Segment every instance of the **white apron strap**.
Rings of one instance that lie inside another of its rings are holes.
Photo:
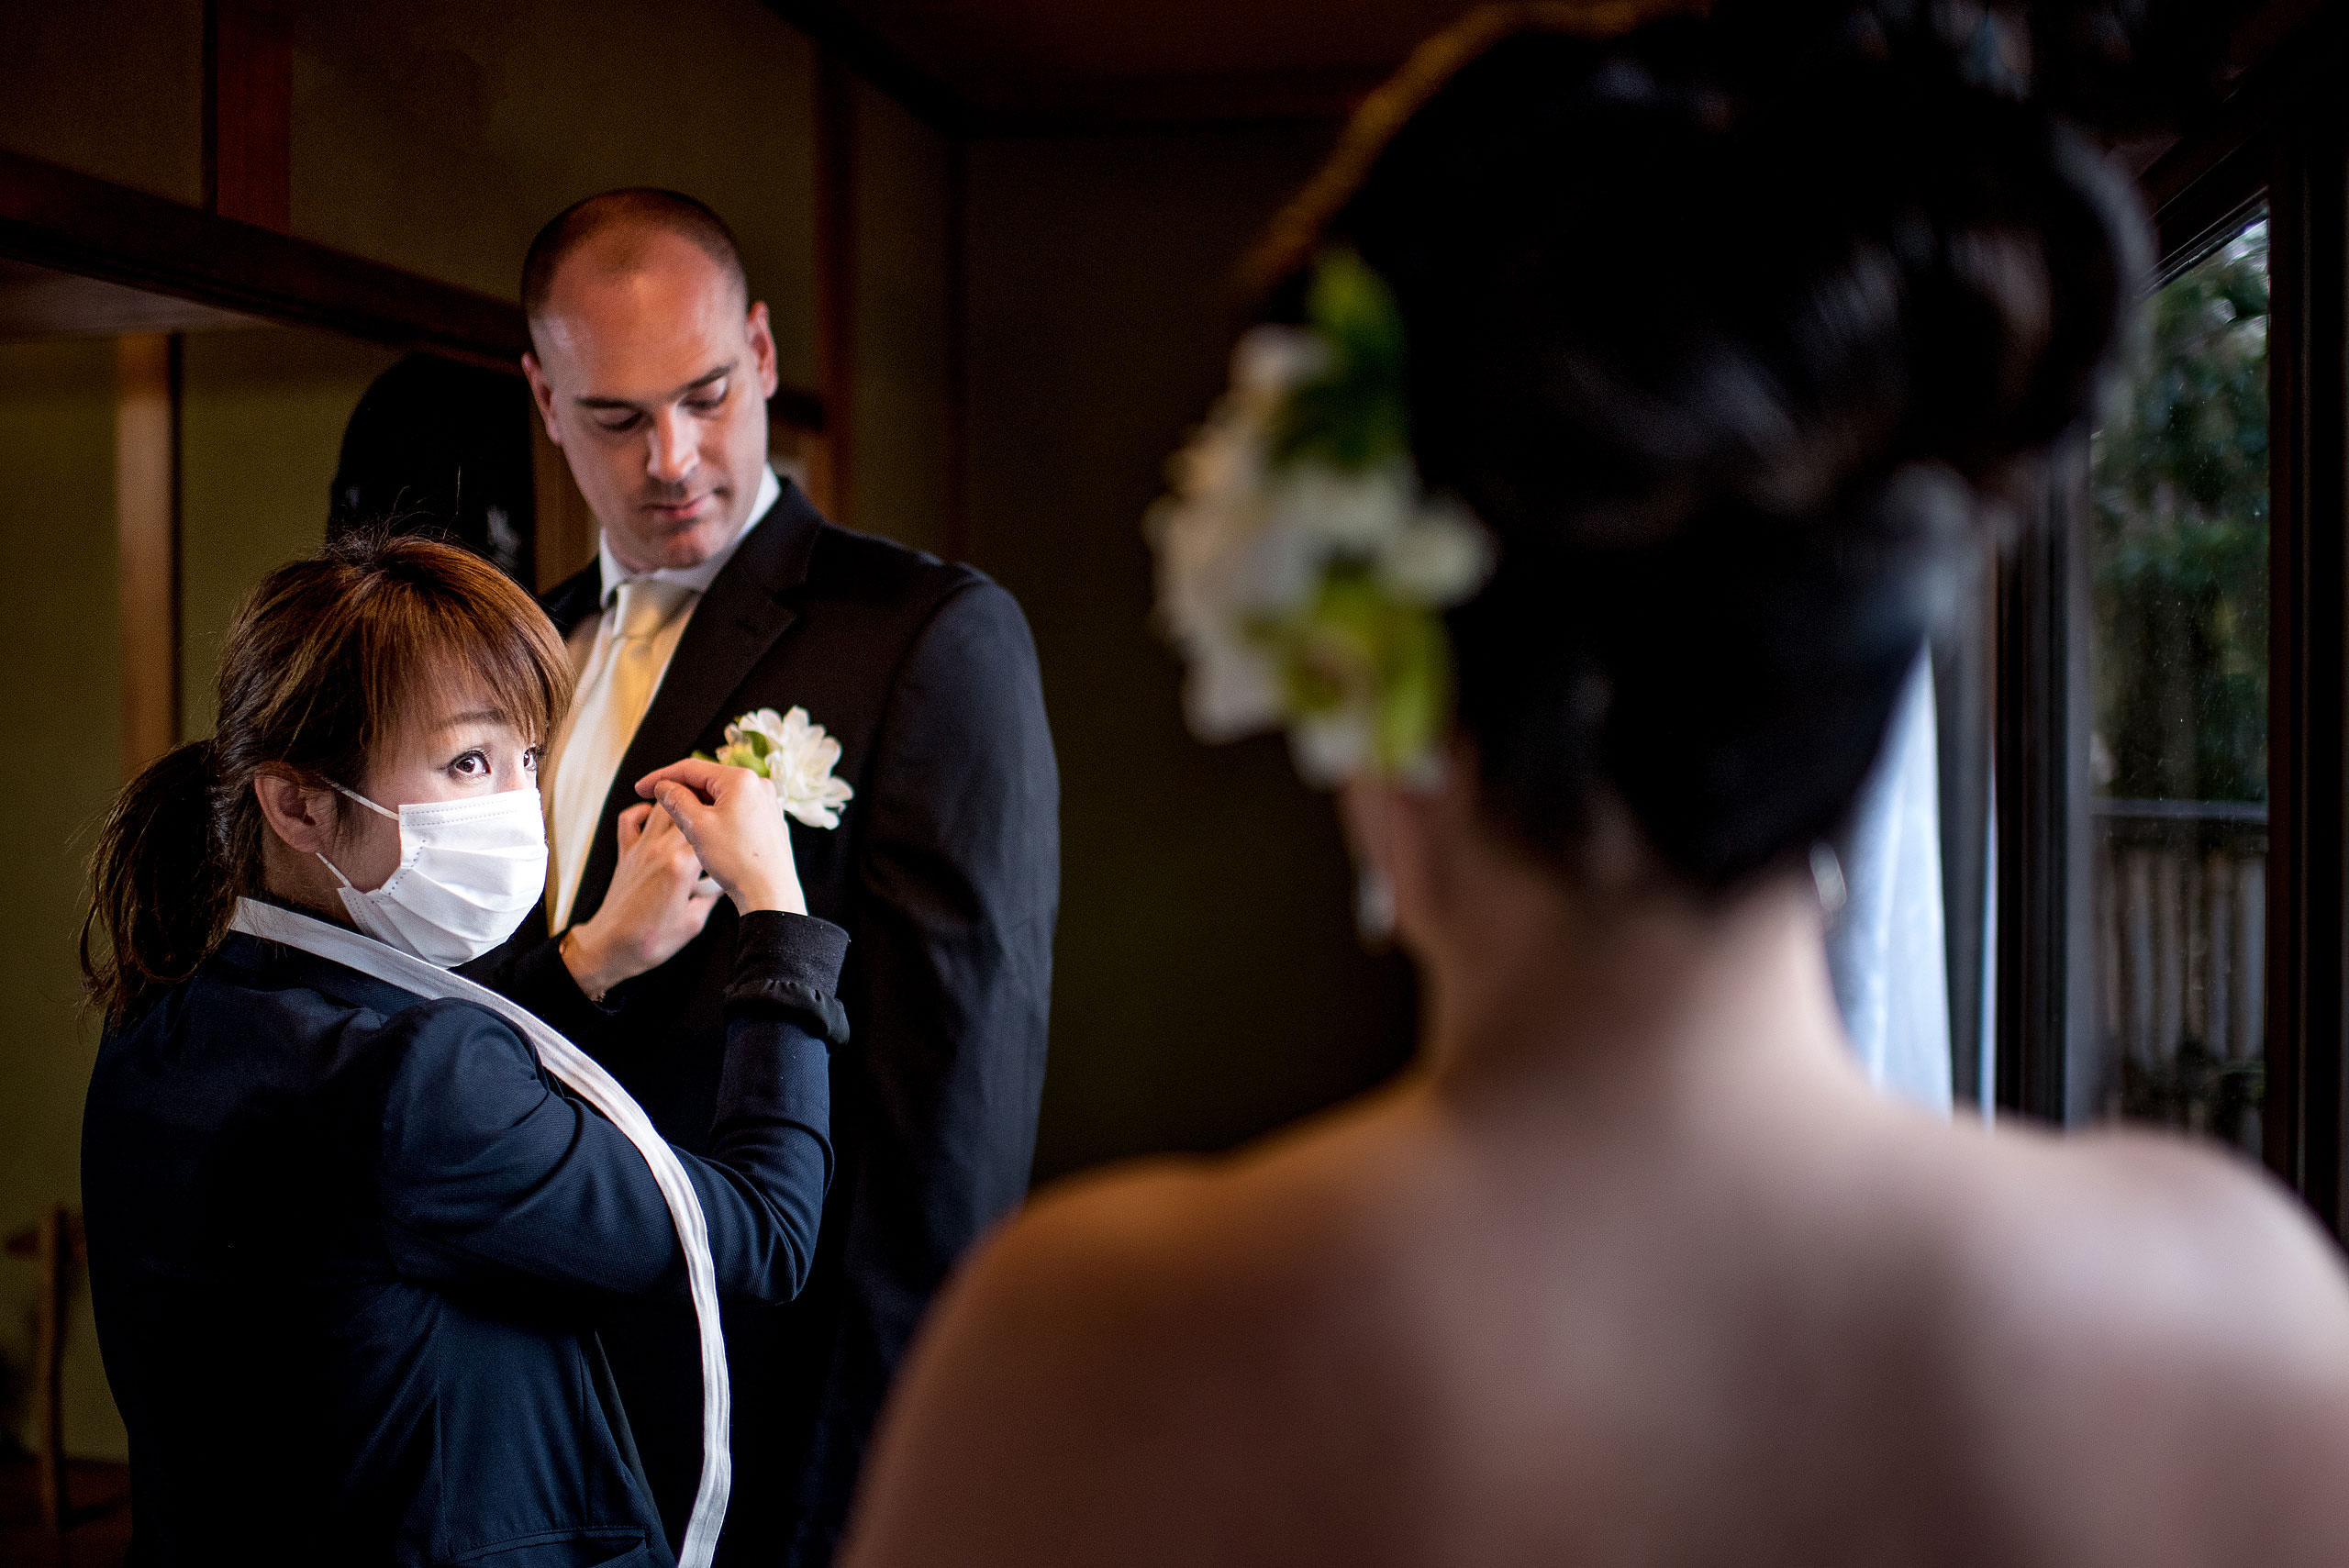
[[[688,1284],[698,1323],[702,1369],[704,1463],[693,1510],[678,1556],[679,1568],[708,1568],[730,1496],[731,1467],[729,1445],[730,1391],[706,1215],[678,1157],[635,1100],[597,1062],[527,1009],[485,987],[356,932],[280,906],[242,897],[230,929],[306,951],[427,999],[462,999],[494,1012],[522,1034],[547,1070],[613,1124],[642,1154],[671,1212],[685,1255]]]

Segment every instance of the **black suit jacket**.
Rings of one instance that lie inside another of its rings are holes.
[[[838,772],[856,791],[835,830],[791,828],[810,912],[847,929],[852,939],[840,990],[852,1038],[832,1058],[833,1127],[839,1162],[807,1288],[788,1307],[729,1306],[727,1329],[734,1374],[736,1483],[720,1562],[826,1562],[841,1532],[876,1409],[926,1305],[961,1253],[1025,1194],[1044,1073],[1052,943],[1058,895],[1057,776],[1031,640],[1016,601],[980,573],[829,524],[787,480],[781,498],[745,539],[696,607],[615,779],[571,914],[583,922],[600,906],[618,858],[616,821],[645,772],[720,744],[725,725],[751,708],[802,706],[843,746]],[[718,1005],[734,950],[734,912],[721,900],[704,933],[661,969],[615,990],[609,1016],[583,999],[538,919],[476,972],[572,1036],[634,1093],[666,1136],[689,1148],[707,1130],[725,1039]],[[621,1305],[606,1338],[651,1482],[673,1535],[683,1527],[699,1462],[695,1340],[688,1311]],[[547,595],[547,610],[565,634],[596,606],[601,576],[594,564]]]

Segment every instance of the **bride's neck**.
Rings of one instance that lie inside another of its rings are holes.
[[[1535,867],[1520,863],[1469,890],[1421,952],[1429,993],[1427,1066],[1438,1083],[1470,1092],[1479,1085],[1562,1079],[1590,1087],[1675,1082],[1713,1066],[1784,1075],[1806,1064],[1847,1077],[1848,1059],[1823,958],[1816,898],[1808,884],[1779,878],[1717,904],[1667,893],[1587,897]]]

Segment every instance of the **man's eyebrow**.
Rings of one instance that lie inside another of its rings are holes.
[[[665,402],[679,399],[733,374],[738,363],[730,361],[707,372],[665,396],[655,401]],[[575,405],[584,408],[605,410],[635,410],[642,406],[624,399],[582,395],[574,398]]]

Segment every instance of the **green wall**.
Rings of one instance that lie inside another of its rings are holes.
[[[1140,1151],[1219,1149],[1330,1103],[1391,1073],[1409,1049],[1411,986],[1400,959],[1365,957],[1350,927],[1351,879],[1330,803],[1298,784],[1276,740],[1209,749],[1191,741],[1179,720],[1177,663],[1148,629],[1149,563],[1139,519],[1162,485],[1165,461],[1221,387],[1235,320],[1229,280],[1243,248],[1327,150],[1328,132],[1281,128],[1010,139],[978,143],[970,153],[971,530],[974,560],[1020,598],[1035,631],[1062,773],[1064,877],[1039,1178]]]
[[[98,1034],[96,1018],[82,1008],[75,949],[84,860],[120,773],[114,481],[114,346],[108,339],[0,346],[0,560],[10,563],[0,615],[0,669],[11,673],[11,694],[0,765],[15,784],[0,822],[0,1235],[17,1234],[56,1201],[78,1205],[80,1116]],[[65,1440],[75,1453],[122,1458],[126,1440],[105,1382],[85,1290],[77,1293],[67,1340]],[[0,1358],[8,1367],[12,1424],[29,1445],[33,1413],[21,1376],[30,1363],[38,1274],[31,1262],[0,1258]]]
[[[858,177],[855,192],[855,310],[852,338],[851,516],[855,526],[937,553],[946,546],[952,477],[947,448],[949,412],[949,285],[951,150],[946,139],[883,94],[861,86],[854,100]]]
[[[322,548],[329,491],[344,426],[365,386],[399,356],[389,350],[313,330],[266,328],[190,334],[184,339],[182,448],[182,707],[184,738],[208,735],[216,714],[217,658],[228,624],[247,593],[272,568]]]
[[[293,230],[299,235],[502,298],[515,298],[522,256],[537,228],[570,202],[607,188],[640,183],[679,188],[712,205],[737,231],[754,293],[770,303],[785,379],[807,386],[815,382],[813,49],[758,0],[375,0],[368,4],[306,4],[296,18],[292,151]]]

